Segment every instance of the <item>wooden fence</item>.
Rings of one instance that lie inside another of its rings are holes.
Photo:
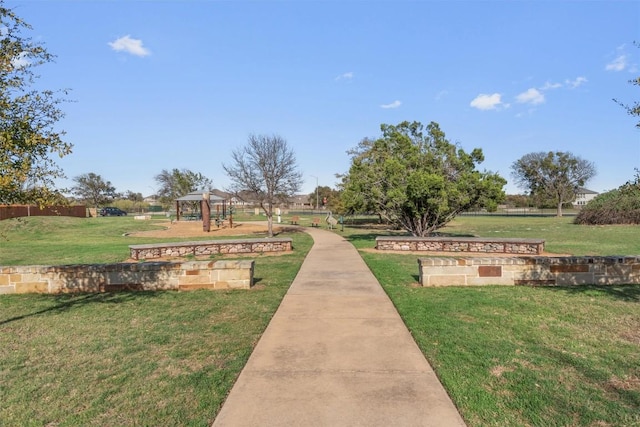
[[[1,220],[19,217],[38,216],[64,216],[79,217],[83,218],[87,217],[87,211],[86,206],[82,205],[64,206],[54,206],[41,208],[34,205],[0,205],[0,220]]]

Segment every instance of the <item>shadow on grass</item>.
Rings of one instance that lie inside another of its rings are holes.
[[[564,292],[570,294],[602,294],[610,297],[616,299],[629,302],[640,302],[640,285],[628,284],[630,285],[587,285],[565,286],[547,286],[543,288],[551,291]]]
[[[55,305],[30,313],[6,319],[0,320],[0,325],[2,325],[47,313],[62,313],[70,310],[77,306],[82,306],[90,304],[118,304],[142,298],[155,298],[160,293],[157,291],[147,291],[129,292],[123,291],[121,292],[112,292],[68,295],[70,294],[58,295],[48,295],[44,297],[50,299]]]
[[[610,373],[601,369],[597,369],[589,360],[571,353],[564,351],[547,347],[542,347],[540,352],[550,359],[555,361],[555,365],[563,369],[567,367],[581,373],[584,378],[588,378],[597,383],[602,388],[610,393],[615,393],[620,401],[624,402],[628,406],[637,408],[640,407],[640,394],[636,391],[625,386],[624,382],[618,383],[611,380]],[[569,407],[568,401],[563,407]],[[555,398],[560,397],[556,394]]]

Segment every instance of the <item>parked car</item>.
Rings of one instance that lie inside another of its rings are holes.
[[[126,212],[120,209],[113,207],[105,207],[100,210],[100,215],[103,216],[126,216],[127,214]]]

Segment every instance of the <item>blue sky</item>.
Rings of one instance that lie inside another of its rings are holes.
[[[569,151],[595,164],[599,174],[586,186],[598,192],[614,189],[634,176],[634,168],[640,167],[640,132],[634,126],[638,119],[627,115],[611,98],[631,103],[640,99],[640,88],[627,82],[640,74],[640,30],[640,2],[634,1],[261,1],[5,0],[5,4],[33,27],[29,35],[58,57],[55,62],[39,68],[39,86],[49,89],[72,89],[60,127],[67,132],[66,140],[74,144],[73,153],[57,162],[70,179],[58,184],[70,187],[72,177],[91,171],[112,182],[118,191],[130,190],[148,195],[158,188],[154,178],[162,169],[187,168],[210,177],[218,189],[230,185],[221,165],[230,161],[230,151],[246,144],[249,134],[277,134],[285,138],[294,150],[305,181],[303,193],[311,193],[317,184],[335,187],[337,174],[349,169],[348,150],[365,137],[378,137],[381,123],[396,124],[402,121],[438,122],[448,138],[466,150],[482,148],[486,158],[479,168],[498,172],[510,182],[505,188],[510,194],[523,192],[512,184],[510,165],[524,154],[537,151]]]

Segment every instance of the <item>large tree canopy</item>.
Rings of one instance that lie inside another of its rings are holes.
[[[341,211],[341,200],[340,191],[327,186],[319,186],[314,189],[314,191],[308,195],[308,200],[311,207],[318,208],[329,209],[335,213]]]
[[[73,180],[76,184],[72,189],[72,193],[81,200],[95,207],[97,212],[98,207],[111,202],[117,195],[115,187],[111,183],[110,181],[105,181],[101,176],[94,173],[86,173],[73,178]]]
[[[273,237],[273,210],[277,203],[285,202],[299,191],[302,183],[302,175],[298,170],[295,154],[284,139],[280,136],[250,135],[247,145],[232,152],[232,164],[222,165],[232,183],[227,190],[236,194],[248,194],[258,202],[267,216],[268,228],[268,236]]]
[[[70,153],[72,146],[61,139],[65,132],[55,130],[55,124],[64,116],[58,105],[63,101],[55,91],[29,89],[38,77],[34,73],[32,68],[52,61],[53,57],[41,46],[22,36],[21,31],[32,28],[9,9],[4,8],[0,0],[0,204],[23,203],[36,203],[40,205],[48,205],[58,202],[62,196],[54,189],[54,179],[65,177],[62,171],[55,163],[51,156],[62,157]]]
[[[405,121],[396,126],[383,124],[381,137],[377,139],[364,139],[351,152],[351,166],[348,173],[342,177],[344,208],[354,212],[368,211],[379,215],[390,223],[405,229],[416,236],[426,236],[451,221],[458,213],[477,205],[492,206],[504,198],[503,187],[507,181],[495,173],[478,171],[475,166],[484,160],[481,149],[474,149],[470,154],[448,141],[437,123],[431,122],[426,128],[426,134],[422,123]]]
[[[159,187],[157,195],[160,203],[166,207],[171,206],[177,198],[181,197],[193,191],[202,190],[211,190],[213,186],[212,180],[200,173],[185,169],[180,170],[175,168],[170,171],[165,169],[155,176],[155,180]]]
[[[569,152],[536,152],[527,154],[512,164],[512,175],[520,188],[528,190],[531,196],[541,201],[553,201],[557,207],[557,216],[562,217],[562,204],[574,201],[578,187],[584,186],[597,172],[594,164]]]

